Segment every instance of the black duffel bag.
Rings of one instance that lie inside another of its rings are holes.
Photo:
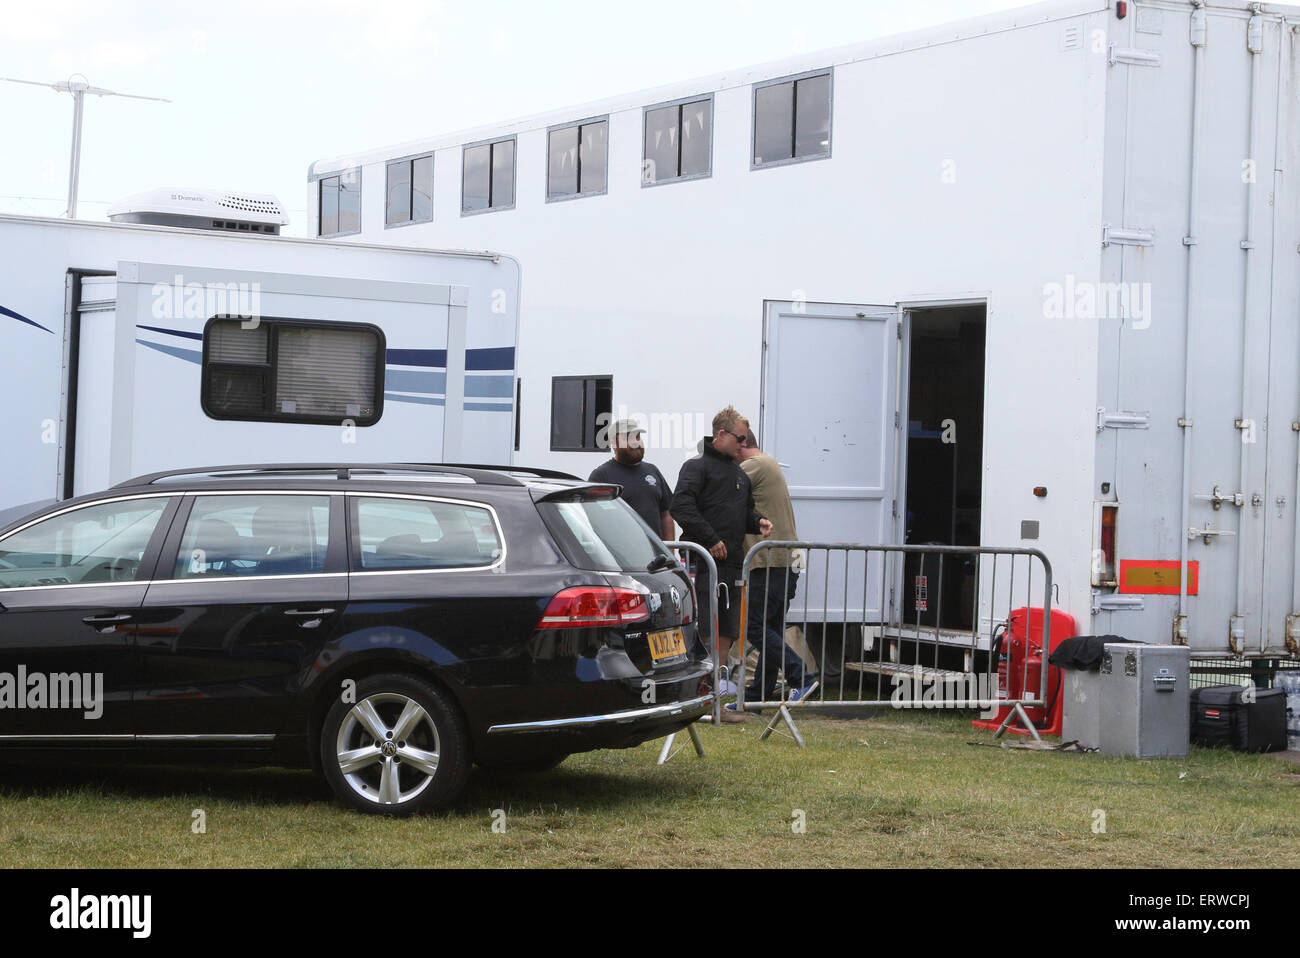
[[[1191,689],[1191,744],[1206,747],[1225,747],[1244,752],[1267,752],[1287,749],[1286,707],[1286,693],[1284,689],[1260,689],[1235,685],[1218,685]]]

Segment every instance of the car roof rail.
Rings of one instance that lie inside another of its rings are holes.
[[[485,485],[526,485],[512,474],[531,475],[541,478],[577,479],[577,477],[557,471],[510,466],[487,466],[429,463],[382,463],[295,463],[226,465],[167,470],[137,476],[116,484],[114,488],[148,485],[164,480],[185,478],[208,479],[271,478],[310,475],[340,479],[363,478],[352,474],[411,474],[413,478],[423,477],[452,476]]]
[[[481,470],[506,473],[510,475],[519,475],[545,479],[553,479],[579,481],[585,481],[579,476],[562,471],[528,466],[483,464],[449,464],[450,468]],[[420,465],[439,465],[437,464],[416,464]]]

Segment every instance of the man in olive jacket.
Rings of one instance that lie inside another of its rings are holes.
[[[754,687],[746,692],[746,701],[774,700],[778,669],[783,670],[791,701],[797,701],[812,690],[816,676],[805,670],[803,660],[784,640],[786,617],[789,605],[795,594],[804,553],[799,549],[770,548],[757,553],[751,567],[748,586],[748,620],[745,624],[747,640],[759,649]],[[747,438],[740,451],[740,466],[750,478],[757,508],[772,519],[774,541],[798,541],[793,507],[786,480],[777,461],[759,449],[757,438],[747,419],[739,422]],[[750,535],[745,541],[746,552],[760,540]]]
[[[742,443],[747,437],[738,424],[743,417],[729,405],[713,418],[713,437],[704,439],[700,456],[687,461],[681,468],[670,507],[671,516],[683,530],[683,540],[700,544],[709,550],[717,565],[719,582],[728,586],[718,596],[718,660],[725,663],[739,629],[740,596],[737,590],[744,556],[744,537],[747,531],[767,537],[773,528],[771,522],[755,511],[750,479],[738,465]],[[696,570],[696,593],[703,608],[698,620],[702,637],[711,634],[707,611],[707,597],[713,585],[709,582],[707,569],[701,565]],[[729,683],[723,687],[724,694],[735,694],[735,688]]]

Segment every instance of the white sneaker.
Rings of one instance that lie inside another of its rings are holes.
[[[727,679],[720,680],[720,695],[725,696],[734,696],[738,694],[738,689],[735,683]]]

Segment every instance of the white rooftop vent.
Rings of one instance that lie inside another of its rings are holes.
[[[108,217],[112,222],[133,223],[270,235],[278,235],[288,219],[274,195],[205,190],[160,188],[131,195],[112,205],[108,211]]]

